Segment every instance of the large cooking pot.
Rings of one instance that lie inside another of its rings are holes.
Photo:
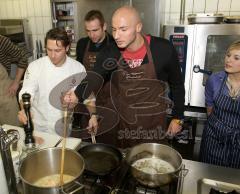
[[[52,175],[60,173],[61,163],[61,155],[62,149],[54,147],[55,148],[48,148],[36,151],[31,153],[22,161],[20,165],[19,170],[20,177],[22,181],[24,194],[53,194],[68,193],[68,191],[74,193],[83,188],[83,186],[78,183],[77,180],[80,177],[84,170],[85,164],[83,159],[80,154],[73,150],[69,149],[65,149],[65,154],[64,171],[63,169],[64,174],[70,175],[74,177],[72,181],[61,186],[47,187],[39,187],[33,184],[41,178]],[[69,188],[74,188],[74,191],[73,191]]]
[[[146,143],[137,145],[130,150],[126,158],[127,162],[131,167],[131,172],[133,176],[138,181],[142,184],[149,187],[158,187],[169,183],[175,178],[179,177],[179,173],[182,167],[182,158],[180,154],[174,149],[168,146],[160,144],[154,143]]]
[[[117,168],[121,163],[122,159],[122,155],[120,151],[116,148],[113,146],[106,144],[101,143],[98,143],[94,144],[89,144],[79,149],[79,151],[78,151],[83,157],[86,165],[85,168],[88,173],[97,175],[99,176],[103,176],[107,175]]]
[[[219,13],[196,13],[192,14],[189,14],[188,16],[188,20],[189,24],[211,24],[222,23],[223,21],[224,15]]]

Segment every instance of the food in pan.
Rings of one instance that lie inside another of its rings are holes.
[[[60,186],[60,174],[53,174],[55,175],[51,175],[43,177],[37,180],[34,184],[35,186],[42,187],[53,187]],[[74,177],[70,175],[64,174],[63,177],[63,182],[64,184],[70,182],[74,179]]]
[[[145,158],[137,160],[132,164],[132,168],[133,167],[139,170],[149,174],[157,174],[170,173],[175,171],[174,167],[169,163],[161,159],[155,158]]]

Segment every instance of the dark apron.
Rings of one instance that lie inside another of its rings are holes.
[[[122,62],[121,64],[122,57],[120,58],[118,71],[113,72],[111,83],[111,95],[113,96],[112,100],[114,107],[118,113],[120,120],[116,134],[117,146],[122,148],[131,147],[137,144],[147,142],[168,143],[165,139],[166,125],[166,112],[168,108],[171,108],[172,104],[171,100],[166,97],[166,90],[167,86],[165,82],[157,80],[155,69],[151,52],[147,41],[144,36],[144,41],[147,51],[148,63],[135,68],[130,68]]]
[[[210,115],[207,122],[206,126],[203,132],[201,145],[200,152],[200,160],[207,163],[229,167],[236,168],[240,168],[240,100],[235,100],[230,97],[223,94],[223,90],[226,80],[227,76],[226,75],[223,81],[218,95],[215,100],[214,105],[213,111]]]
[[[85,52],[84,50],[83,64],[86,70],[86,71],[90,71],[93,69],[95,62],[96,64],[96,59],[97,55],[99,52],[100,51],[96,52],[93,52],[89,51],[90,44],[90,40],[89,40],[86,47]],[[109,37],[107,33],[106,32],[107,46],[109,43]]]
[[[80,105],[79,103],[75,109],[76,110],[78,110],[74,113],[73,130],[72,136],[79,137],[81,137],[82,133],[79,133],[79,131],[74,131],[74,127],[76,129],[86,129],[86,128],[88,125],[89,119],[90,119],[88,110],[84,104],[80,103]],[[95,52],[93,52],[89,51],[90,44],[90,40],[89,40],[86,47],[85,52],[84,50],[83,64],[87,72],[88,71],[92,71],[96,62],[96,58],[98,54],[101,51]],[[106,107],[110,98],[110,84],[107,82],[101,89],[98,94],[97,99],[96,105],[100,107]],[[86,139],[89,137],[88,133],[84,133],[83,138]],[[106,34],[107,42],[106,44],[108,45],[109,43],[109,38],[108,34]]]

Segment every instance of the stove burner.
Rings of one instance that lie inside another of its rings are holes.
[[[230,192],[222,192],[212,188],[211,189],[209,194],[240,194],[238,192],[234,190]]]
[[[84,188],[81,194],[178,194],[180,186],[183,180],[182,175],[178,178],[174,178],[171,183],[157,188],[150,188],[140,184],[132,175],[130,171],[129,165],[127,165],[124,161],[119,168],[118,169],[118,170],[108,175],[103,177],[101,176],[96,176],[85,172],[82,177],[82,180],[80,181],[84,186]]]

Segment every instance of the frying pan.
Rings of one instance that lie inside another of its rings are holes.
[[[94,144],[90,144],[80,148],[78,152],[81,154],[84,159],[85,163],[85,170],[93,174],[100,176],[104,176],[109,174],[119,166],[122,160],[122,155],[120,151],[116,148],[107,144],[98,143]]]

